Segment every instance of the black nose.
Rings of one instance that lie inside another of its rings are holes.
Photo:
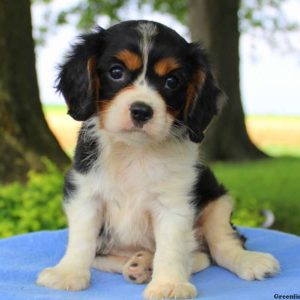
[[[135,124],[136,125],[142,125],[152,118],[153,114],[153,110],[151,106],[147,105],[146,103],[140,102],[134,102],[130,107],[131,117]]]

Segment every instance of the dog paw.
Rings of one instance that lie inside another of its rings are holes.
[[[167,283],[151,282],[147,287],[144,292],[144,297],[148,300],[171,299],[188,299],[195,298],[197,294],[197,291],[195,287],[191,283],[187,282],[175,282]]]
[[[236,272],[239,277],[246,280],[262,280],[268,277],[271,277],[280,271],[280,267],[278,262],[271,254],[258,252],[247,251],[243,251],[237,259],[238,265]]]
[[[150,281],[152,276],[152,268],[153,256],[154,255],[149,252],[145,251],[139,251],[141,252],[137,252],[134,256],[130,258],[128,262],[124,265],[123,270],[123,276],[129,281],[133,283],[141,284],[142,283],[146,283]]]
[[[86,289],[89,285],[90,279],[90,271],[82,271],[77,269],[71,268],[60,267],[56,266],[56,267],[44,269],[39,275],[37,280],[37,284],[50,288],[56,289],[67,290],[73,291]]]

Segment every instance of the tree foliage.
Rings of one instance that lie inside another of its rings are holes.
[[[291,31],[297,29],[298,27],[297,23],[289,20],[282,7],[289,1],[285,0],[242,0],[239,13],[240,23],[240,29],[242,32],[247,31],[252,31],[256,29],[262,29],[266,32],[270,33],[274,33],[280,31]]]
[[[62,228],[66,227],[66,220],[61,207],[61,203],[63,184],[63,174],[55,165],[48,160],[44,160],[46,168],[46,172],[42,173],[38,173],[34,171],[30,171],[28,175],[28,181],[24,184],[17,182],[12,183],[8,185],[1,185],[0,192],[0,238],[6,237],[18,234],[45,229],[50,230]]]
[[[81,0],[67,9],[61,11],[57,14],[53,13],[49,10],[45,12],[45,20],[52,20],[49,25],[61,25],[69,23],[70,19],[75,17],[78,29],[83,30],[88,30],[96,25],[98,16],[108,16],[112,23],[121,21],[120,12],[124,7],[132,6],[136,6],[141,9],[145,6],[150,6],[153,10],[172,15],[178,19],[182,24],[187,24],[188,20],[188,1],[184,0],[131,0],[127,1],[123,0]],[[253,32],[258,29],[265,33],[265,36],[279,31],[283,32],[290,31],[300,28],[298,23],[290,21],[286,15],[283,8],[289,0],[242,0],[239,11],[240,29],[241,32]],[[31,0],[34,2],[41,2],[49,5],[53,0]],[[44,33],[46,27],[43,25],[42,33]]]

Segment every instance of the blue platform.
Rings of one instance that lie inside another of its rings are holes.
[[[43,268],[55,265],[64,254],[67,240],[67,230],[59,231],[46,231],[22,235],[0,240],[0,300],[7,300],[106,300],[120,300],[124,299],[128,300],[142,299],[142,295],[145,285],[136,285],[126,282],[121,275],[106,273],[93,270],[92,275],[91,287],[85,291],[75,292],[57,291],[35,285],[36,276]],[[250,282],[244,281],[228,271],[217,266],[213,266],[193,276],[191,280],[198,288],[199,295],[198,299],[246,300],[275,299],[274,294],[287,295],[300,294],[300,237],[275,231],[262,229],[240,228],[240,232],[248,238],[246,245],[248,249],[272,253],[279,261],[281,265],[281,273],[275,277],[261,281]]]

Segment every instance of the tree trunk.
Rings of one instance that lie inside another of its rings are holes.
[[[239,37],[238,18],[239,0],[189,0],[189,5],[188,10],[190,23],[189,26],[193,41],[200,41],[208,51],[212,59],[213,66],[215,66],[215,73],[221,88],[228,97],[228,101],[219,117],[213,123],[208,130],[202,146],[206,157],[211,160],[242,160],[257,159],[267,157],[251,141],[247,133],[244,119],[245,118],[241,102],[240,90],[239,86],[240,82],[239,73]]]
[[[30,0],[20,0],[16,1],[6,0],[0,0],[0,56],[1,60],[0,67],[0,153],[1,160],[0,167],[0,182],[8,182],[14,180],[24,180],[29,169],[38,170],[43,170],[42,157],[47,157],[59,166],[64,167],[68,164],[69,160],[54,137],[49,128],[44,117],[40,101],[35,66],[34,42],[32,36],[32,29],[30,7]]]

